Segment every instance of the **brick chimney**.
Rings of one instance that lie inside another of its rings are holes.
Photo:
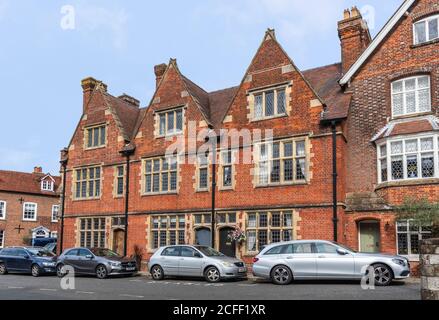
[[[85,109],[89,102],[92,94],[95,88],[99,86],[99,88],[105,92],[107,92],[107,85],[101,81],[99,81],[91,77],[87,77],[89,78],[86,78],[81,81],[81,85],[83,89],[83,110],[85,114]]]
[[[353,7],[349,9],[344,10],[344,19],[338,22],[338,31],[341,44],[341,51],[343,75],[347,72],[372,41],[367,23],[363,18],[357,7]]]
[[[35,169],[34,170],[33,173],[35,174],[39,174],[43,173],[43,171],[42,167],[38,166],[37,166],[33,168]]]
[[[159,64],[154,67],[154,71],[156,76],[156,86],[157,88],[159,84],[164,75],[165,71],[166,73],[167,65],[165,64]]]
[[[120,99],[136,107],[139,107],[140,105],[140,101],[135,98],[124,93],[124,94],[118,97]]]

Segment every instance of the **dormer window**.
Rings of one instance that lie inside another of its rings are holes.
[[[273,118],[282,116],[286,115],[286,87],[278,87],[280,88],[270,89],[271,90],[253,92],[254,100],[254,120],[261,120]]]
[[[85,134],[86,148],[89,149],[104,147],[106,146],[106,125],[98,125],[100,126],[96,126],[90,127],[85,129]]]
[[[183,108],[179,108],[170,111],[162,112],[157,114],[159,124],[159,128],[158,135],[162,137],[164,136],[177,135],[183,133],[183,127],[184,119]]]
[[[424,19],[419,21],[414,24],[414,45],[420,44],[439,39],[439,15],[435,15]]]
[[[412,77],[396,81],[392,83],[392,112],[394,117],[417,114],[418,113],[431,112],[430,77],[425,75],[423,76]]]
[[[41,186],[42,191],[51,191],[51,193],[54,189],[54,185],[53,181],[49,179],[46,179],[42,181]]]

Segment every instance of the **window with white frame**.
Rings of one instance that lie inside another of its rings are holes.
[[[80,220],[80,246],[88,248],[106,248],[106,218],[85,218]]]
[[[267,244],[276,243],[284,241],[289,241],[293,240],[293,213],[290,211],[275,211],[271,212],[262,212],[248,213],[247,216],[246,230],[247,236],[247,252],[260,252]]]
[[[49,179],[46,179],[42,181],[41,185],[41,189],[44,191],[53,191],[54,189],[54,185],[53,181]]]
[[[302,182],[306,180],[306,167],[307,163],[306,150],[306,140],[285,140],[280,142],[266,143],[257,145],[257,177],[259,186],[276,185],[288,184],[296,182]]]
[[[198,172],[197,177],[197,190],[200,191],[208,191],[209,189],[209,159],[208,155],[200,155],[198,156],[197,169]]]
[[[4,201],[0,201],[0,220],[5,220],[6,218],[6,202]]]
[[[419,255],[420,252],[419,241],[431,238],[432,234],[431,231],[431,227],[421,226],[413,220],[406,220],[397,222],[397,232],[398,250],[398,254],[404,256]]]
[[[164,246],[171,245],[181,245],[185,244],[185,216],[180,215],[167,215],[163,216],[156,216],[152,217],[151,232],[151,249],[157,249]]]
[[[183,132],[184,119],[184,115],[183,108],[177,109],[160,113],[157,114],[159,125],[159,136],[164,136],[180,134]]]
[[[420,44],[439,39],[439,15],[434,15],[436,16],[431,16],[426,18],[419,21],[414,24],[414,45]]]
[[[430,76],[425,75],[412,77],[392,82],[392,113],[394,117],[426,112],[432,111],[431,109]]]
[[[233,164],[234,160],[233,157],[233,153],[230,149],[226,151],[222,151],[221,154],[221,171],[222,179],[221,184],[222,182],[222,188],[226,189],[227,188],[232,188],[233,186]]]
[[[60,206],[58,205],[54,205],[52,206],[52,210],[51,221],[54,222],[58,222],[59,216],[59,212]]]
[[[435,178],[439,178],[439,134],[432,136],[422,136],[403,139],[397,139],[389,140],[378,146],[378,176],[381,183],[392,181]]]
[[[177,156],[168,158],[164,157],[162,158],[148,159],[144,161],[144,194],[155,194],[174,193],[177,191],[178,177],[178,165]]]
[[[0,249],[4,248],[5,236],[5,232],[4,230],[0,230]]]
[[[75,170],[75,199],[79,200],[82,199],[95,199],[100,198],[101,194],[101,185],[102,171],[101,167],[92,167],[88,168],[83,168]]]
[[[23,206],[23,221],[36,221],[37,219],[37,204],[35,203],[24,203]]]
[[[121,197],[124,195],[124,191],[125,171],[125,166],[117,166],[115,170],[116,170],[115,193],[117,197]]]
[[[254,120],[258,120],[269,119],[275,117],[282,116],[286,115],[286,86],[281,87],[264,91],[260,91],[252,93],[254,97]]]
[[[102,125],[91,127],[85,129],[85,135],[86,147],[87,149],[104,147],[106,144],[106,124]]]

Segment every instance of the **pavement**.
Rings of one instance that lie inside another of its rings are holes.
[[[141,275],[131,278],[112,278],[101,280],[91,277],[75,277],[73,290],[61,290],[61,280],[53,276],[48,276],[37,278],[25,275],[12,275],[0,276],[0,300],[172,300],[251,300],[255,301],[270,300],[420,300],[420,283],[418,279],[412,279],[395,283],[388,287],[382,288],[378,287],[373,290],[363,290],[358,281],[320,281],[316,282],[306,281],[295,282],[287,286],[277,286],[265,281],[253,278],[246,281],[232,281],[215,284],[209,284],[200,279],[168,279],[158,282],[151,280],[149,276]]]

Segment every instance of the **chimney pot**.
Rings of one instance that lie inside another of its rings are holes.
[[[157,65],[154,68],[154,72],[156,76],[156,86],[157,88],[159,84],[164,75],[165,71],[166,73],[167,65],[164,63]]]
[[[351,14],[349,9],[345,9],[344,12],[344,20],[350,19],[351,18]]]
[[[35,167],[34,168],[34,172],[32,173],[41,174],[43,172],[42,167],[38,166],[37,166]]]
[[[351,14],[352,19],[353,18],[362,16],[361,15],[361,14],[357,7],[356,6],[352,7]]]

